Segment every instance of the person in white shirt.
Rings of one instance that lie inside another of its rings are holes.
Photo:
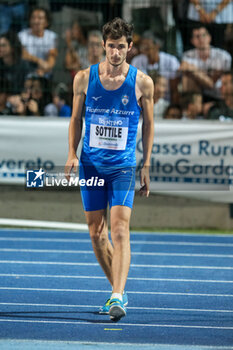
[[[198,21],[204,23],[212,23],[210,22],[219,23],[233,23],[233,4],[231,0],[191,0],[188,9],[188,18],[194,21]]]
[[[211,37],[206,28],[202,24],[198,27],[193,29],[192,34],[191,42],[194,47],[195,48],[184,52],[180,69],[183,74],[182,77],[182,88],[183,92],[199,92],[203,93],[207,96],[217,97],[217,90],[215,85],[220,77],[222,72],[230,69],[232,59],[230,54],[224,50],[210,46]]]
[[[223,40],[226,27],[227,24],[231,24],[233,21],[233,4],[232,0],[190,0],[187,14],[188,20],[188,26],[191,28],[187,28],[187,31],[190,31],[197,23],[201,23],[207,26],[208,30],[212,36],[213,40],[213,45],[222,48],[224,44],[224,40]]]
[[[160,40],[154,36],[152,32],[146,30],[142,36],[140,47],[141,54],[135,56],[131,62],[132,65],[139,69],[143,72],[147,74],[156,71],[162,76],[169,80],[169,94],[170,92],[172,102],[178,102],[179,98],[178,90],[179,76],[179,70],[180,64],[178,60],[175,56],[171,55],[160,50],[162,44]]]
[[[22,30],[18,35],[20,40],[23,47],[23,58],[31,63],[36,70],[37,74],[41,76],[49,76],[56,62],[56,58],[58,53],[57,48],[57,34],[50,30],[46,29],[49,25],[50,20],[49,16],[49,12],[45,9],[41,7],[37,7],[32,10],[29,19],[30,24],[30,28]]]

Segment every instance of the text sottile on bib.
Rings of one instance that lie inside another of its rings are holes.
[[[128,132],[129,118],[125,117],[117,116],[104,116],[96,115],[92,114],[91,118],[90,131],[90,144],[89,142],[90,147],[100,148],[104,149],[121,150],[125,150],[127,142]]]

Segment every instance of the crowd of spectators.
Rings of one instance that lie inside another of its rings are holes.
[[[164,37],[150,29],[140,33],[136,31],[134,35],[134,45],[127,57],[127,62],[150,75],[154,83],[154,114],[155,120],[164,119],[178,119],[187,120],[202,119],[229,120],[233,119],[233,90],[232,51],[233,33],[233,0],[174,0],[169,2],[169,12],[173,8],[174,21],[177,21],[176,34],[180,34],[181,42],[176,54],[168,52]],[[87,31],[78,20],[74,20],[61,39],[55,31],[49,29],[51,22],[51,11],[42,7],[35,7],[30,10],[28,25],[22,20],[22,26],[18,28],[8,25],[0,26],[0,115],[71,117],[72,89],[72,82],[76,73],[80,70],[104,60],[104,50],[102,44],[102,34],[98,27]],[[69,82],[64,82],[54,78],[57,58],[63,54],[63,69],[69,77]],[[63,52],[59,51],[58,43],[63,38],[65,45]]]

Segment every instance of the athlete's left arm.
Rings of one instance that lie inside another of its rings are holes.
[[[154,102],[153,98],[154,94],[154,85],[152,79],[148,76],[143,74],[141,78],[141,82],[139,86],[142,94],[141,99],[143,120],[142,127],[142,134],[143,156],[143,166],[141,170],[140,179],[141,185],[140,194],[144,196],[149,196],[149,191],[150,179],[149,175],[150,159],[152,150],[154,135],[154,125],[153,110]]]

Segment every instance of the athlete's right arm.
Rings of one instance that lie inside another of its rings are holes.
[[[66,177],[69,182],[70,179],[70,175],[72,168],[76,174],[79,161],[76,152],[81,138],[82,130],[82,112],[85,100],[86,92],[88,83],[89,73],[89,69],[79,71],[76,75],[74,79],[73,86],[73,107],[72,114],[69,127],[69,149],[68,158],[65,167],[65,171]]]

